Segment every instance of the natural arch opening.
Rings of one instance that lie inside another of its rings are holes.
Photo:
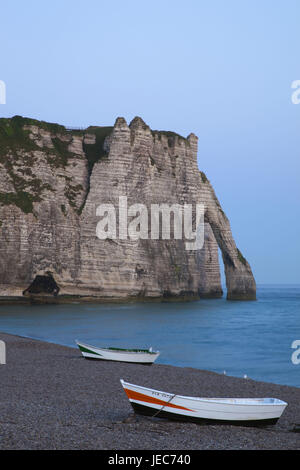
[[[220,248],[218,246],[218,258],[219,262],[220,276],[221,286],[224,294],[223,295],[225,294],[225,298],[227,295],[226,279],[225,270],[225,266],[223,260],[222,252]]]

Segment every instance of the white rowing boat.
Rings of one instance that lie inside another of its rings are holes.
[[[283,412],[287,405],[287,403],[276,398],[202,398],[183,396],[164,392],[128,383],[121,379],[121,383],[126,394],[135,412],[139,414],[186,421],[199,422],[210,422],[228,424],[275,424]]]
[[[82,354],[86,358],[91,359],[95,359],[115,361],[128,362],[148,364],[152,364],[158,357],[160,353],[159,351],[152,351],[152,348],[146,349],[124,349],[111,347],[109,348],[102,348],[89,345],[76,341],[76,345],[77,344]]]

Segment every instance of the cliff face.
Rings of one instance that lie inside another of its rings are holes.
[[[173,133],[153,131],[138,117],[128,126],[123,118],[118,118],[114,127],[91,127],[83,131],[71,131],[59,126],[20,117],[10,119],[0,119],[0,296],[20,296],[38,276],[50,276],[58,287],[58,296],[77,295],[102,299],[137,297],[145,298],[164,297],[217,297],[222,295],[218,257],[218,245],[221,249],[225,268],[228,299],[255,299],[256,289],[250,266],[235,245],[229,223],[206,176],[197,169],[197,137],[191,133],[186,139]],[[151,204],[205,204],[205,241],[202,250],[191,251],[185,250],[185,240],[122,239],[112,237],[101,241],[96,235],[96,227],[99,220],[96,210],[100,204],[112,204],[117,208],[121,196],[126,196],[128,205],[139,203],[149,208]]]

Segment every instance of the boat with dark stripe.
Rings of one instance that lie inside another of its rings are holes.
[[[208,423],[215,424],[260,425],[266,425],[275,424],[282,414],[288,403],[276,398],[202,398],[185,396],[173,394],[152,389],[129,383],[121,379],[121,383],[126,394],[135,412],[139,414],[155,417],[167,418],[178,421],[189,421],[202,424]]]
[[[112,361],[125,362],[139,363],[146,364],[152,364],[158,357],[160,353],[159,351],[153,351],[152,348],[146,349],[126,349],[113,347],[107,348],[102,348],[94,346],[89,345],[78,341],[76,343],[80,350],[83,356],[88,359],[108,360]]]

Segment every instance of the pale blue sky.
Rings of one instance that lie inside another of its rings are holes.
[[[154,129],[172,130],[184,135],[194,132],[199,136],[199,167],[206,172],[231,222],[232,230],[238,246],[250,263],[258,283],[300,283],[299,257],[299,200],[300,106],[291,103],[291,82],[300,78],[299,39],[300,0],[169,0],[135,1],[56,0],[49,2],[12,0],[1,4],[1,29],[0,80],[5,80],[7,88],[7,105],[0,105],[0,116],[22,115],[72,126],[112,125],[117,116],[124,116],[129,121],[138,114]]]

